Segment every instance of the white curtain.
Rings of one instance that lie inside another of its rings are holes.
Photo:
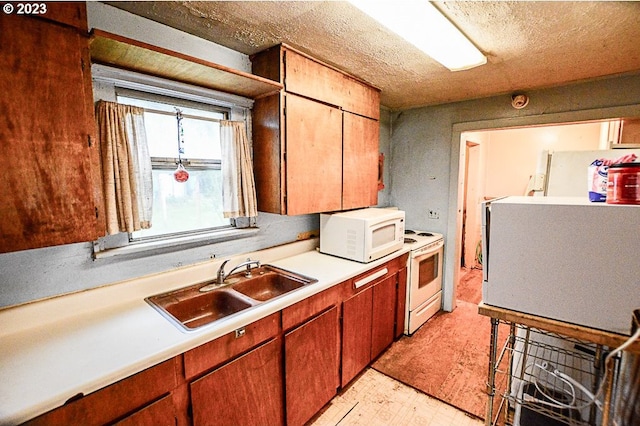
[[[111,235],[121,232],[131,232],[151,227],[151,220],[153,193],[151,164],[144,125],[144,109],[142,108],[105,101],[99,101],[96,105],[96,114],[101,151],[107,234]]]
[[[247,217],[257,217],[257,206],[253,168],[248,139],[244,122],[222,120],[221,125],[221,140],[223,184],[223,209],[224,217],[230,218]]]

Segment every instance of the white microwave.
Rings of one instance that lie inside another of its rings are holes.
[[[364,263],[373,261],[396,251],[402,248],[404,241],[405,219],[405,212],[396,209],[374,208],[368,208],[343,212],[320,215],[320,252]]]

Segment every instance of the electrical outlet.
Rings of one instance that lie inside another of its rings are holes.
[[[428,218],[431,219],[439,219],[439,212],[436,210],[429,210],[428,214]]]

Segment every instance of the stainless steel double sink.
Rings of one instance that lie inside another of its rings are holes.
[[[220,286],[214,282],[207,282],[194,285],[149,297],[145,299],[148,303],[164,316],[186,331],[193,331],[203,326],[259,305],[313,283],[318,280],[270,265],[264,265],[259,267],[251,269],[251,277],[244,276],[244,271],[228,276]]]

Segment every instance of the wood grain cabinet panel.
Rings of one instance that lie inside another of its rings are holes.
[[[353,295],[345,299],[343,303],[342,332],[342,367],[341,386],[345,386],[355,378],[358,374],[387,348],[396,338],[402,335],[404,327],[404,311],[406,296],[406,285],[400,285],[400,280],[406,280],[406,264],[407,256],[405,255],[390,261],[354,278],[350,291]],[[386,274],[374,281],[356,289],[354,284],[383,269],[387,270]]]
[[[83,426],[110,424],[122,420],[126,425],[131,420],[136,418],[155,418],[159,415],[168,415],[166,424],[176,424],[178,415],[174,407],[170,406],[171,398],[165,399],[161,397],[170,393],[178,384],[178,374],[181,362],[180,358],[175,358],[150,368],[107,387],[72,401],[54,410],[28,421],[26,425],[58,425],[62,426],[73,425],[85,425]]]
[[[342,210],[351,209],[366,206],[372,206],[377,204],[378,186],[379,122],[372,119],[347,112],[343,112],[343,147]]]
[[[46,2],[44,5],[46,9],[46,12],[37,14],[38,17],[44,19],[63,24],[76,28],[84,32],[88,32],[88,27],[85,2],[81,1],[76,1],[74,2]],[[36,2],[31,2],[31,10],[34,10],[34,8],[39,7],[39,12],[42,12],[42,3]],[[25,3],[25,7],[29,7],[26,2]]]
[[[286,417],[288,426],[303,425],[335,396],[340,385],[339,374],[339,308],[335,306],[291,331],[285,335],[285,365]]]
[[[372,305],[373,289],[370,287],[344,301],[343,306],[342,343],[342,367],[341,386],[344,387],[359,374],[371,361]]]
[[[396,305],[396,287],[398,276],[394,275],[378,283],[373,287],[372,304],[372,322],[371,345],[371,360],[374,360],[386,348],[393,342],[395,333]]]
[[[256,321],[236,331],[231,332],[223,336],[183,353],[185,378],[190,379],[211,369],[237,356],[242,353],[251,349],[270,339],[274,338],[280,333],[280,313],[275,313]]]
[[[396,339],[400,338],[404,333],[404,326],[406,318],[406,305],[407,283],[407,269],[404,265],[398,272],[397,304],[396,309],[395,336]],[[403,256],[405,260],[403,264],[406,265],[407,255]]]
[[[194,426],[207,425],[226,425],[230,426],[247,425],[284,425],[284,416],[282,375],[281,338],[270,341],[193,382],[190,386]]]
[[[254,166],[259,211],[291,215],[342,210],[377,205],[377,185],[379,138],[379,90],[286,45],[280,45],[252,56],[252,69],[255,74],[278,81],[284,85],[284,91],[279,95],[256,100],[253,111]]]
[[[0,172],[0,218],[0,252],[6,252],[94,240],[104,234],[98,148],[96,144],[87,35],[75,28],[35,17],[0,14],[0,38],[3,65],[0,69],[0,108],[2,112],[0,120],[0,155],[4,160]],[[86,20],[85,4],[61,4],[46,2],[52,17],[80,27]]]
[[[286,166],[287,214],[291,215],[340,210],[342,205],[342,114],[339,109],[287,93],[286,100]]]
[[[171,395],[167,395],[132,414],[113,424],[116,426],[136,426],[143,425],[166,426],[176,426],[176,409]]]

